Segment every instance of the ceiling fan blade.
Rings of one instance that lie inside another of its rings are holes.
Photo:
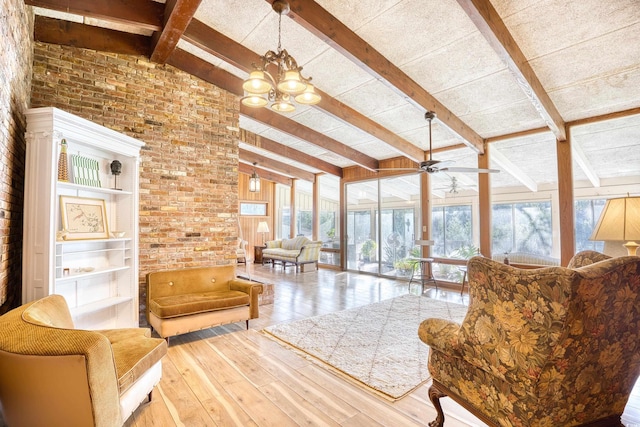
[[[375,170],[378,171],[407,171],[420,172],[421,170],[422,169],[414,168],[379,168]]]
[[[443,168],[439,168],[439,171],[444,172],[448,172],[471,173],[498,173],[501,171],[497,169],[485,169],[477,168],[455,167],[445,167]]]

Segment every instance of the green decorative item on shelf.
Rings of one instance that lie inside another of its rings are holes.
[[[66,139],[61,139],[61,147],[58,164],[58,170],[57,177],[58,181],[69,182],[68,162],[67,149],[67,144]]]

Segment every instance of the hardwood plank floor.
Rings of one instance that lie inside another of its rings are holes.
[[[163,361],[163,377],[154,394],[153,402],[142,404],[124,425],[131,427],[166,426],[335,426],[355,427],[390,426],[426,426],[437,414],[428,397],[428,384],[423,385],[401,400],[390,402],[351,383],[284,347],[259,332],[267,326],[369,304],[408,293],[421,294],[419,285],[372,276],[322,269],[317,272],[297,273],[291,268],[250,265],[246,268],[239,266],[238,274],[249,274],[256,280],[275,284],[275,304],[260,306],[260,318],[250,322],[250,330],[245,330],[242,322],[172,338],[168,354]],[[445,411],[447,427],[483,426],[484,424],[446,397],[442,402]],[[623,418],[626,427],[640,427],[640,384],[637,383]],[[468,305],[468,294],[461,296],[458,290],[429,289],[424,295]]]

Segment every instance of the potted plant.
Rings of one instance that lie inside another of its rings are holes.
[[[327,237],[331,240],[329,241],[333,241],[335,237],[335,228],[330,228],[326,233]]]
[[[414,260],[410,260],[406,258],[398,260],[394,262],[394,267],[398,275],[405,277],[410,275],[416,266],[416,262]]]
[[[361,251],[361,255],[364,261],[369,262],[375,257],[377,246],[376,242],[370,239],[366,241],[362,244]]]

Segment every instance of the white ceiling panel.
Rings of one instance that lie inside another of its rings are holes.
[[[354,88],[374,80],[374,78],[353,62],[340,53],[334,50],[327,50],[303,65],[303,74],[307,77],[311,77],[313,84],[323,91],[331,96],[336,97]]]
[[[335,98],[340,101],[361,112],[369,116],[373,116],[380,113],[400,106],[406,103],[406,100],[393,89],[377,80],[371,80],[346,92]]]
[[[419,109],[412,104],[404,104],[395,108],[384,111],[372,117],[383,126],[396,133],[404,132],[421,128],[425,126],[426,121],[424,117],[425,110]]]
[[[566,121],[571,121],[591,117],[596,117],[610,113],[639,107],[640,93],[640,67],[620,74],[590,81],[583,85],[574,85],[558,90],[549,92],[550,97]]]
[[[357,30],[357,34],[369,43],[384,56],[397,66],[401,66],[459,39],[476,30],[473,24],[463,11],[457,6],[455,0],[404,0],[396,5]],[[398,37],[399,32],[403,37]]]
[[[273,11],[270,4],[265,1],[259,0],[202,0],[200,5],[194,16],[194,18],[204,23],[230,38],[237,41],[241,42],[257,27],[269,16],[273,15],[278,16]],[[277,24],[268,34],[276,35],[270,39],[274,44],[274,49],[277,45]]]
[[[435,96],[442,92],[483,78],[500,72],[506,69],[505,64],[498,57],[495,52],[479,34],[475,32],[428,54],[404,66],[403,70],[417,82]]]
[[[496,9],[505,14],[504,5],[522,7],[518,12],[509,11],[509,16],[503,19],[505,23],[521,50],[530,61],[551,53],[556,53],[572,46],[601,37],[617,30],[636,24],[640,19],[640,7],[637,0],[617,0],[613,1],[589,0],[546,0],[525,2],[501,1],[497,2]],[[523,7],[523,3],[529,3],[529,7]],[[598,62],[593,60],[594,66]]]

